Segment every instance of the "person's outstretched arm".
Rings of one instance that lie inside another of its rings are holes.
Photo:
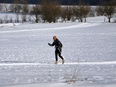
[[[48,43],[49,46],[54,46],[55,45],[54,42],[52,44]]]

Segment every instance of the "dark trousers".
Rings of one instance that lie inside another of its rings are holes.
[[[58,60],[58,55],[63,61],[63,57],[61,55],[61,50],[56,49],[55,52],[55,57],[57,62]]]

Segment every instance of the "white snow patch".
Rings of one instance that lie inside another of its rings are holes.
[[[13,24],[4,25],[0,24],[0,79],[0,86],[5,87],[13,87],[9,85],[14,85],[14,87],[47,87],[45,86],[52,87],[106,87],[115,87],[116,85],[111,83],[116,83],[116,24],[112,23],[99,23],[102,19],[98,17],[99,18],[91,18],[89,22],[87,23],[58,23],[44,24],[40,23],[36,24],[23,24],[15,26],[13,26]],[[59,57],[59,64],[57,65],[54,64],[54,48],[48,46],[48,42],[52,43],[52,39],[53,35],[55,35],[60,39],[63,44],[63,48],[62,53],[65,59],[65,64],[63,65],[61,64],[61,60]],[[61,82],[71,81],[73,77],[73,79],[76,83],[68,85],[68,84],[63,83]],[[83,83],[78,83],[81,81]],[[23,84],[28,84],[26,85],[21,85]],[[39,84],[34,84],[34,83],[38,83]]]
[[[84,83],[79,84],[81,83],[71,84],[70,85],[65,83],[41,83],[37,84],[33,84],[21,85],[7,86],[4,87],[116,87],[116,84],[96,84],[89,83],[83,84]]]
[[[67,62],[64,64],[60,63],[57,65],[115,65],[116,63],[116,61],[109,61],[107,62],[75,62],[69,63],[71,62]],[[0,66],[26,66],[24,65],[29,66],[35,66],[39,65],[43,66],[47,65],[45,66],[53,65],[55,64],[42,63],[1,63]]]

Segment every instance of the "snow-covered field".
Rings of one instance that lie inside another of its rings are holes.
[[[90,18],[87,23],[63,23],[47,24],[49,23],[43,24],[42,23],[36,24],[0,24],[0,87],[47,87],[45,86],[52,87],[116,87],[116,24],[114,23],[103,23],[102,21],[103,17],[97,18],[99,17],[93,18],[95,19]],[[64,56],[65,60],[65,64],[61,65],[61,60],[59,57],[59,64],[57,65],[54,64],[55,60],[54,55],[54,47],[50,47],[48,46],[48,42],[52,43],[52,37],[55,35],[60,39],[63,44],[63,50],[62,55]]]

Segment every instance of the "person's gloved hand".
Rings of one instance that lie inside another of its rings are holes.
[[[48,43],[49,46],[52,44]]]

